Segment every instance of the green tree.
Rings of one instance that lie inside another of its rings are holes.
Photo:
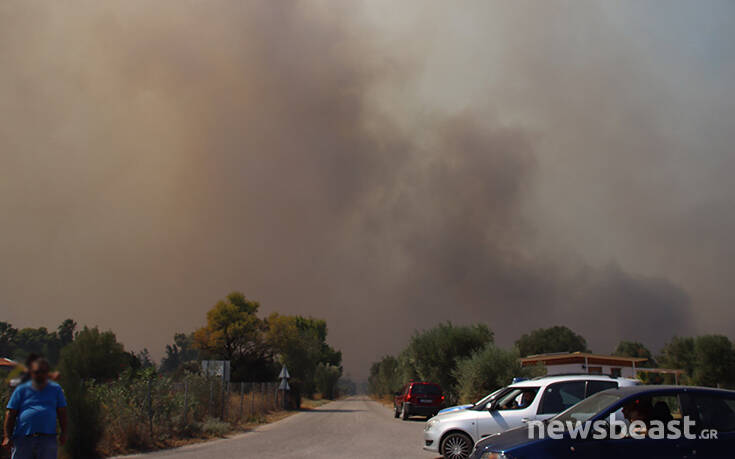
[[[85,381],[94,380],[99,382],[116,379],[123,370],[129,367],[130,360],[129,355],[117,340],[115,334],[110,331],[100,332],[97,327],[92,328],[84,327],[76,336],[73,342],[66,346],[61,353],[60,369],[62,377],[71,376]]]
[[[16,347],[16,339],[18,330],[9,323],[0,321],[0,357],[13,357]]]
[[[522,358],[531,355],[562,352],[588,352],[587,343],[583,337],[564,326],[555,326],[549,328],[532,330],[529,334],[525,334],[515,343]]]
[[[342,374],[342,368],[326,363],[320,362],[316,367],[314,379],[317,391],[325,398],[329,399],[333,399],[336,397],[337,393],[338,382]]]
[[[70,319],[66,319],[57,329],[57,334],[60,344],[62,348],[67,345],[73,341],[76,328],[77,324],[74,320]]]
[[[459,362],[455,371],[455,377],[458,383],[455,390],[461,403],[472,403],[492,392],[511,383],[514,377],[528,377],[534,375],[535,368],[525,368],[521,367],[517,350],[505,350],[490,343],[483,349],[472,354],[469,358],[463,359]]]
[[[455,371],[458,361],[469,356],[493,342],[493,333],[486,325],[456,326],[449,322],[435,326],[430,329],[413,335],[407,347],[401,354],[399,359],[404,369],[404,375],[426,381],[439,383],[452,400],[457,397],[453,390],[456,386]]]
[[[695,365],[693,373],[693,382],[697,385],[704,386],[730,388],[735,387],[735,351],[732,343],[726,336],[718,335],[705,335],[695,338],[694,352],[695,354]]]
[[[688,378],[692,378],[696,366],[695,343],[695,339],[691,337],[675,337],[664,346],[658,359],[659,365],[664,368],[676,369],[680,369],[684,370]]]
[[[652,356],[651,352],[641,343],[636,341],[621,341],[616,348],[613,355],[623,357],[642,358],[649,359],[645,366],[650,367],[655,367],[656,363]]]
[[[400,367],[399,360],[393,356],[388,355],[383,357],[380,361],[376,362],[371,365],[368,381],[368,393],[380,396],[390,395],[398,391],[404,383],[403,371]]]
[[[225,299],[218,302],[207,314],[207,325],[197,330],[194,334],[194,339],[197,347],[215,358],[234,361],[246,354],[254,352],[258,348],[264,324],[256,315],[259,308],[259,302],[248,300],[241,292],[231,292]]]
[[[166,345],[165,355],[161,362],[160,368],[162,372],[169,373],[177,372],[188,364],[199,361],[199,352],[194,346],[194,338],[193,333],[188,335],[183,333],[176,333],[174,336],[174,343],[170,345]]]
[[[267,318],[266,342],[280,363],[286,365],[290,372],[295,388],[305,395],[311,395],[317,388],[315,382],[315,374],[317,366],[321,363],[328,364],[341,369],[341,352],[335,350],[326,343],[327,332],[326,321],[298,316],[281,315],[274,313]]]
[[[97,457],[97,446],[102,436],[103,430],[100,401],[89,391],[89,386],[97,382],[114,380],[124,370],[129,367],[130,357],[111,331],[100,332],[98,328],[84,327],[76,336],[74,340],[61,350],[60,370],[69,408],[68,413],[70,426],[69,439],[64,449],[69,457]]]

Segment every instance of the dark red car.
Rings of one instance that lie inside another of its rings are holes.
[[[396,393],[394,400],[394,415],[396,418],[400,417],[405,420],[414,415],[424,416],[429,418],[435,415],[442,407],[444,396],[441,387],[437,384],[425,382],[410,382],[403,387],[402,391]]]

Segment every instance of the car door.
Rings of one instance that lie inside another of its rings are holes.
[[[590,458],[611,459],[682,459],[686,457],[680,440],[647,436],[643,438],[634,438],[629,435],[622,438],[611,438],[599,439],[591,438],[571,440],[570,456],[582,459]],[[665,423],[673,419],[681,419],[681,405],[676,394],[665,393],[641,397],[650,399],[650,405],[656,408],[652,418]],[[602,418],[607,420],[611,415],[614,420],[626,422],[620,405]]]
[[[692,392],[686,395],[690,402],[686,407],[686,411],[696,423],[695,433],[697,437],[688,442],[682,442],[682,447],[685,451],[684,458],[706,458],[717,459],[732,458],[735,450],[735,395],[730,393],[713,391],[711,392]]]
[[[586,390],[586,380],[576,380],[574,381],[567,381],[550,384],[544,388],[536,414],[534,417],[537,420],[544,420],[554,416],[569,408],[585,398]]]
[[[535,415],[539,389],[538,387],[522,387],[515,388],[498,397],[493,404],[491,409],[478,412],[477,425],[477,429],[478,439],[516,427],[523,425],[527,421],[535,419]],[[530,394],[533,398],[524,405],[519,406],[523,398],[524,394]]]

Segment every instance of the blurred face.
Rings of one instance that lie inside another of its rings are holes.
[[[36,362],[32,362],[30,370],[30,375],[33,382],[40,386],[46,385],[49,375],[49,368],[47,364]]]
[[[638,408],[636,402],[631,402],[623,407],[622,413],[626,419],[631,420],[638,417]]]

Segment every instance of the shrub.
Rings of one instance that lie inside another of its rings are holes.
[[[514,377],[529,377],[531,370],[520,367],[517,350],[505,350],[490,344],[470,357],[459,362],[455,375],[458,382],[456,389],[462,402],[471,403],[499,388],[511,383]]]
[[[230,430],[230,424],[213,418],[207,418],[202,425],[202,430],[205,434],[212,435],[220,437],[224,437]]]
[[[330,399],[334,399],[337,393],[337,384],[342,373],[341,368],[336,366],[322,363],[317,365],[315,373],[315,381],[317,389],[322,395],[324,397]]]
[[[103,428],[101,410],[98,400],[90,390],[92,383],[83,381],[72,374],[66,374],[62,382],[68,405],[67,409],[69,425],[68,438],[64,450],[68,457],[77,458],[91,458],[98,457],[97,448],[103,433]]]

